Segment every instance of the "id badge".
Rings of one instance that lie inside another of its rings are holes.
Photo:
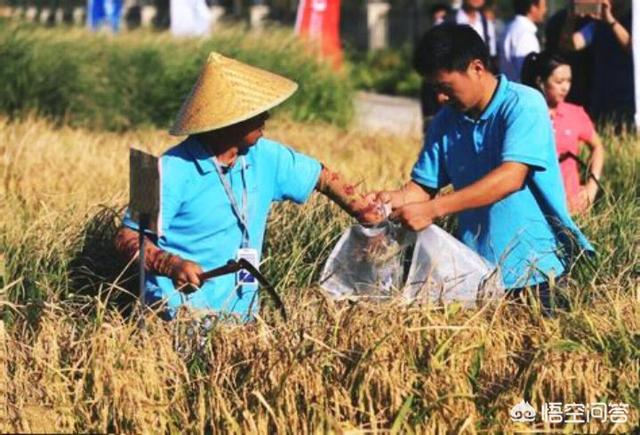
[[[251,248],[239,248],[236,255],[236,260],[244,259],[251,263],[257,270],[259,267],[259,263],[258,250]],[[258,285],[257,279],[250,273],[244,269],[240,269],[236,274],[236,284],[239,285],[251,287],[257,287]]]

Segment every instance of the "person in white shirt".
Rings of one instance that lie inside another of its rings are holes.
[[[515,17],[508,26],[501,46],[500,57],[500,71],[507,76],[508,79],[515,82],[520,82],[522,66],[525,58],[531,52],[540,52],[540,44],[536,34],[537,30],[536,24],[542,23],[546,14],[547,10],[546,0],[514,0],[514,9],[516,13]]]
[[[485,5],[485,0],[463,0],[461,8],[454,12],[454,20],[456,24],[468,25],[474,29],[480,36],[487,46],[491,57],[497,56],[497,45],[495,28],[493,22],[487,19],[482,10]]]

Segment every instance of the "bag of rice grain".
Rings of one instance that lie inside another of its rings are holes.
[[[321,286],[329,296],[335,299],[353,299],[362,298],[384,300],[398,295],[408,302],[447,304],[456,301],[467,307],[478,306],[489,300],[501,297],[504,292],[498,270],[455,238],[434,224],[419,233],[409,231],[394,223],[387,222],[370,229],[357,224],[346,230],[331,253],[321,275]]]

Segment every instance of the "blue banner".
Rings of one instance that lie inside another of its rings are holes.
[[[122,0],[88,0],[88,12],[87,16],[88,26],[93,30],[98,30],[103,25],[107,25],[115,32],[119,32],[122,9]]]

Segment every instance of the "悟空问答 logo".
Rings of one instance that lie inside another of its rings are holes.
[[[511,419],[515,422],[534,422],[536,415],[536,410],[528,403],[523,400],[511,408],[510,413]]]

